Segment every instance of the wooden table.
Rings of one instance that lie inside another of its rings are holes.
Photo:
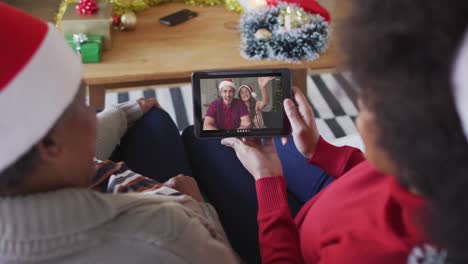
[[[315,61],[299,64],[291,64],[280,61],[258,61],[246,60],[240,56],[240,34],[237,29],[239,18],[238,14],[226,10],[224,6],[206,7],[187,6],[180,3],[170,3],[156,6],[138,14],[138,23],[136,31],[124,32],[113,32],[113,45],[112,50],[103,52],[102,62],[94,64],[85,64],[84,78],[89,86],[90,106],[100,109],[104,108],[105,93],[106,89],[162,84],[189,82],[192,71],[207,70],[240,69],[276,68],[284,67],[289,68],[293,71],[293,82],[304,91],[306,86],[307,68],[318,69],[335,67],[340,64],[341,58],[338,53],[333,36],[328,51]],[[198,17],[176,26],[168,27],[159,23],[159,18],[184,8],[188,8],[198,13]],[[343,17],[338,13],[331,11],[334,26]]]

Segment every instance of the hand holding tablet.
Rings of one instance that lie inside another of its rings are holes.
[[[226,71],[210,71],[196,72],[192,74],[193,97],[195,132],[196,136],[200,138],[233,137],[251,137],[282,136],[289,135],[291,131],[290,124],[284,111],[283,102],[286,98],[291,98],[291,76],[288,69],[274,69],[272,70],[248,70]]]

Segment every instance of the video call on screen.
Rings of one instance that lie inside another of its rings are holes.
[[[284,92],[282,86],[282,79],[280,74],[273,74],[268,76],[254,76],[230,78],[212,78],[200,79],[201,112],[203,123],[202,130],[206,132],[214,131],[221,132],[236,132],[275,131],[283,129],[283,122],[284,112],[283,108]],[[265,89],[260,89],[262,85]]]

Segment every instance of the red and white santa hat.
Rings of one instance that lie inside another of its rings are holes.
[[[458,55],[455,61],[455,64],[453,76],[453,92],[455,104],[459,117],[461,121],[465,136],[468,141],[468,31],[467,31],[463,42],[458,53]]]
[[[232,79],[227,78],[220,82],[220,84],[218,86],[219,91],[221,91],[222,88],[226,86],[231,87],[235,90],[236,90],[236,88],[235,84],[234,84]]]
[[[253,98],[256,98],[257,96],[257,95],[254,91],[253,87],[249,85],[243,84],[245,85],[240,86],[239,89],[239,90],[243,88],[246,88],[250,93]]]
[[[12,164],[44,137],[72,101],[80,87],[82,70],[82,65],[79,58],[66,42],[63,37],[52,24],[48,24],[23,12],[0,2],[0,34],[2,38],[0,45],[1,60],[0,69],[0,172]]]

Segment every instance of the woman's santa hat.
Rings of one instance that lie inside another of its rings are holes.
[[[243,88],[246,88],[250,93],[253,98],[256,98],[257,96],[257,94],[255,93],[253,88],[249,85],[242,85],[239,89],[239,90]]]
[[[453,92],[455,104],[459,117],[462,123],[463,130],[466,137],[468,141],[468,30],[463,41],[461,46],[457,57],[455,63],[453,78]]]
[[[0,73],[0,172],[7,168],[28,151],[45,136],[72,101],[77,93],[81,84],[82,65],[80,59],[69,46],[55,27],[3,3],[0,3],[0,35],[4,37],[0,43],[1,58]]]
[[[224,79],[218,86],[219,91],[221,91],[222,88],[226,86],[231,87],[235,90],[236,90],[236,88],[235,84],[234,84],[232,79]]]

